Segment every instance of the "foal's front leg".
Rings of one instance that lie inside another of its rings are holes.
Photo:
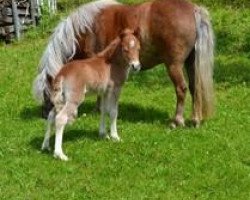
[[[102,94],[100,98],[100,118],[99,133],[99,137],[103,139],[110,139],[108,135],[106,133],[105,117],[106,110],[107,98],[107,94]]]
[[[117,129],[117,125],[118,107],[118,101],[120,92],[120,88],[115,88],[110,92],[109,99],[108,103],[109,103],[108,107],[110,118],[110,135],[113,140],[117,141],[121,141],[121,140],[118,134]]]

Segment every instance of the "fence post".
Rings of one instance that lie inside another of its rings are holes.
[[[55,14],[55,13],[57,9],[57,1],[55,0],[48,0],[48,7],[51,14]]]
[[[30,0],[31,9],[30,10],[31,14],[31,18],[33,26],[36,26],[36,19],[35,15],[36,11],[36,8],[34,0]]]
[[[14,24],[15,35],[18,41],[19,39],[20,41],[20,23],[18,15],[17,6],[16,2],[14,1],[16,0],[12,0],[12,12]]]

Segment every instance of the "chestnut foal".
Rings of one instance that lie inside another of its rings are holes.
[[[83,102],[85,95],[89,90],[98,92],[101,96],[101,116],[99,132],[100,137],[105,138],[110,138],[116,141],[120,141],[120,137],[118,136],[116,124],[117,122],[118,107],[117,103],[121,87],[126,78],[121,76],[119,73],[121,69],[117,69],[117,61],[127,63],[126,72],[127,70],[126,77],[127,76],[131,68],[137,71],[140,70],[139,54],[140,44],[133,31],[126,29],[101,52],[92,58],[84,60],[73,61],[63,66],[62,68],[53,81],[50,89],[51,99],[55,107],[50,111],[48,119],[48,126],[42,146],[42,150],[50,149],[49,142],[50,134],[52,126],[55,125],[56,131],[54,157],[65,161],[69,158],[63,153],[62,146],[63,131],[66,125],[76,119],[78,106]],[[110,116],[111,125],[110,126],[110,136],[106,134],[105,121],[105,113],[108,112]]]

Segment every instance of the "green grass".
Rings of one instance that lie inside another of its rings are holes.
[[[239,43],[237,37],[242,36],[247,37],[246,31],[241,23],[236,30],[236,24],[231,24],[234,20],[239,21],[238,15],[244,15],[238,10],[221,10],[216,9],[213,13],[216,35],[226,27],[225,38],[221,36],[217,40],[217,50],[215,74],[216,104],[216,115],[211,119],[207,121],[198,129],[189,127],[172,130],[168,127],[175,108],[175,98],[174,89],[169,79],[165,77],[165,71],[163,67],[158,67],[151,71],[143,72],[130,78],[124,87],[120,101],[120,110],[118,124],[118,131],[124,142],[118,143],[98,140],[98,131],[99,115],[91,112],[94,105],[95,97],[88,97],[86,103],[81,106],[78,120],[66,129],[63,146],[66,154],[70,157],[70,161],[66,163],[54,159],[51,153],[44,153],[40,151],[45,129],[45,121],[40,118],[41,112],[40,108],[33,99],[31,93],[32,82],[37,72],[37,64],[46,45],[49,33],[57,19],[52,22],[44,21],[41,28],[29,32],[23,41],[6,46],[2,44],[0,48],[0,177],[0,199],[130,199],[227,199],[244,200],[249,199],[250,193],[250,87],[250,71],[249,46],[245,46],[245,40]],[[190,116],[190,95],[187,96],[185,118]],[[88,114],[85,118],[83,113]]]

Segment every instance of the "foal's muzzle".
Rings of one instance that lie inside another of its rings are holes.
[[[131,62],[130,65],[133,70],[133,71],[137,72],[141,70],[141,65],[139,61],[135,61],[137,62]]]

